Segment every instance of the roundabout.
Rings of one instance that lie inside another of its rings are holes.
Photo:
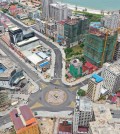
[[[48,101],[46,102],[52,105],[59,105],[63,104],[66,100],[67,99],[67,95],[66,92],[60,89],[55,89],[48,91],[45,96],[45,100]]]

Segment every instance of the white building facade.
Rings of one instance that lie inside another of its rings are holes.
[[[81,97],[77,95],[76,98],[76,105],[74,109],[73,124],[73,134],[77,134],[81,132],[79,132],[79,127],[88,127],[90,121],[93,121],[93,116],[92,103],[89,99],[85,97]]]
[[[113,14],[111,15],[105,16],[101,21],[104,27],[108,28],[109,29],[114,30],[118,29],[118,28],[120,25],[120,14]]]
[[[45,20],[49,20],[50,16],[50,4],[51,4],[55,1],[53,0],[42,0],[42,18]]]
[[[104,78],[103,84],[103,88],[107,89],[108,90],[110,91],[108,92],[114,92],[120,89],[120,60],[118,61],[117,62],[112,64],[106,63],[103,65],[102,72],[101,76]]]
[[[54,4],[50,4],[50,18],[55,20],[58,21],[64,20],[67,19],[70,14],[71,14],[69,9],[68,9],[66,4],[60,3],[52,3]]]
[[[102,85],[103,83],[103,78],[96,74],[93,74],[91,78],[89,80],[88,85],[88,89],[87,93],[88,99],[89,97],[92,101],[96,101],[100,98]]]

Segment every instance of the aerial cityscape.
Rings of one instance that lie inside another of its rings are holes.
[[[101,2],[96,0],[16,0],[0,0],[0,134],[120,134],[120,0],[101,0]]]

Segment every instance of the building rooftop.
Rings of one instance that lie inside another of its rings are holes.
[[[108,69],[112,72],[117,75],[120,75],[120,66],[119,62],[115,62],[117,63],[111,64],[112,65],[108,66]]]
[[[96,81],[95,82],[99,83],[99,82],[103,81],[103,78],[100,76],[96,74],[93,74],[91,78],[92,78]]]
[[[86,97],[81,97],[77,95],[76,98],[76,111],[82,111],[91,112],[92,110],[92,102]]]
[[[10,117],[13,123],[16,130],[19,130],[29,125],[31,125],[37,122],[36,121],[36,120],[33,115],[31,111],[28,106],[24,105],[25,106],[21,106],[20,108],[15,109],[10,112]]]
[[[110,109],[103,106],[94,106],[93,108],[95,117],[95,121],[88,123],[90,124],[90,128],[92,132],[92,134],[109,134],[107,133],[112,134],[119,134],[120,124],[120,120],[118,119],[113,119],[111,114]]]
[[[67,8],[67,4],[56,2],[58,3],[53,3],[49,5],[51,6],[59,9],[66,8]]]
[[[1,68],[1,70],[3,70],[0,74],[0,77],[2,79],[2,78],[9,78],[11,76],[11,74],[14,70],[15,69],[15,63],[12,61],[8,57],[5,57],[4,56],[2,57],[2,56],[0,56],[0,65],[2,66],[0,68]],[[4,69],[4,70],[3,69]]]

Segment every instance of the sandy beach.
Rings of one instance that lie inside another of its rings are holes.
[[[101,14],[101,10],[97,10],[84,7],[81,7],[77,6],[77,11],[84,11],[82,10],[87,9],[87,11],[88,13]],[[68,8],[72,10],[75,10],[76,6],[75,5],[67,4]],[[108,15],[107,14],[108,11],[105,11],[104,9],[104,15]]]

